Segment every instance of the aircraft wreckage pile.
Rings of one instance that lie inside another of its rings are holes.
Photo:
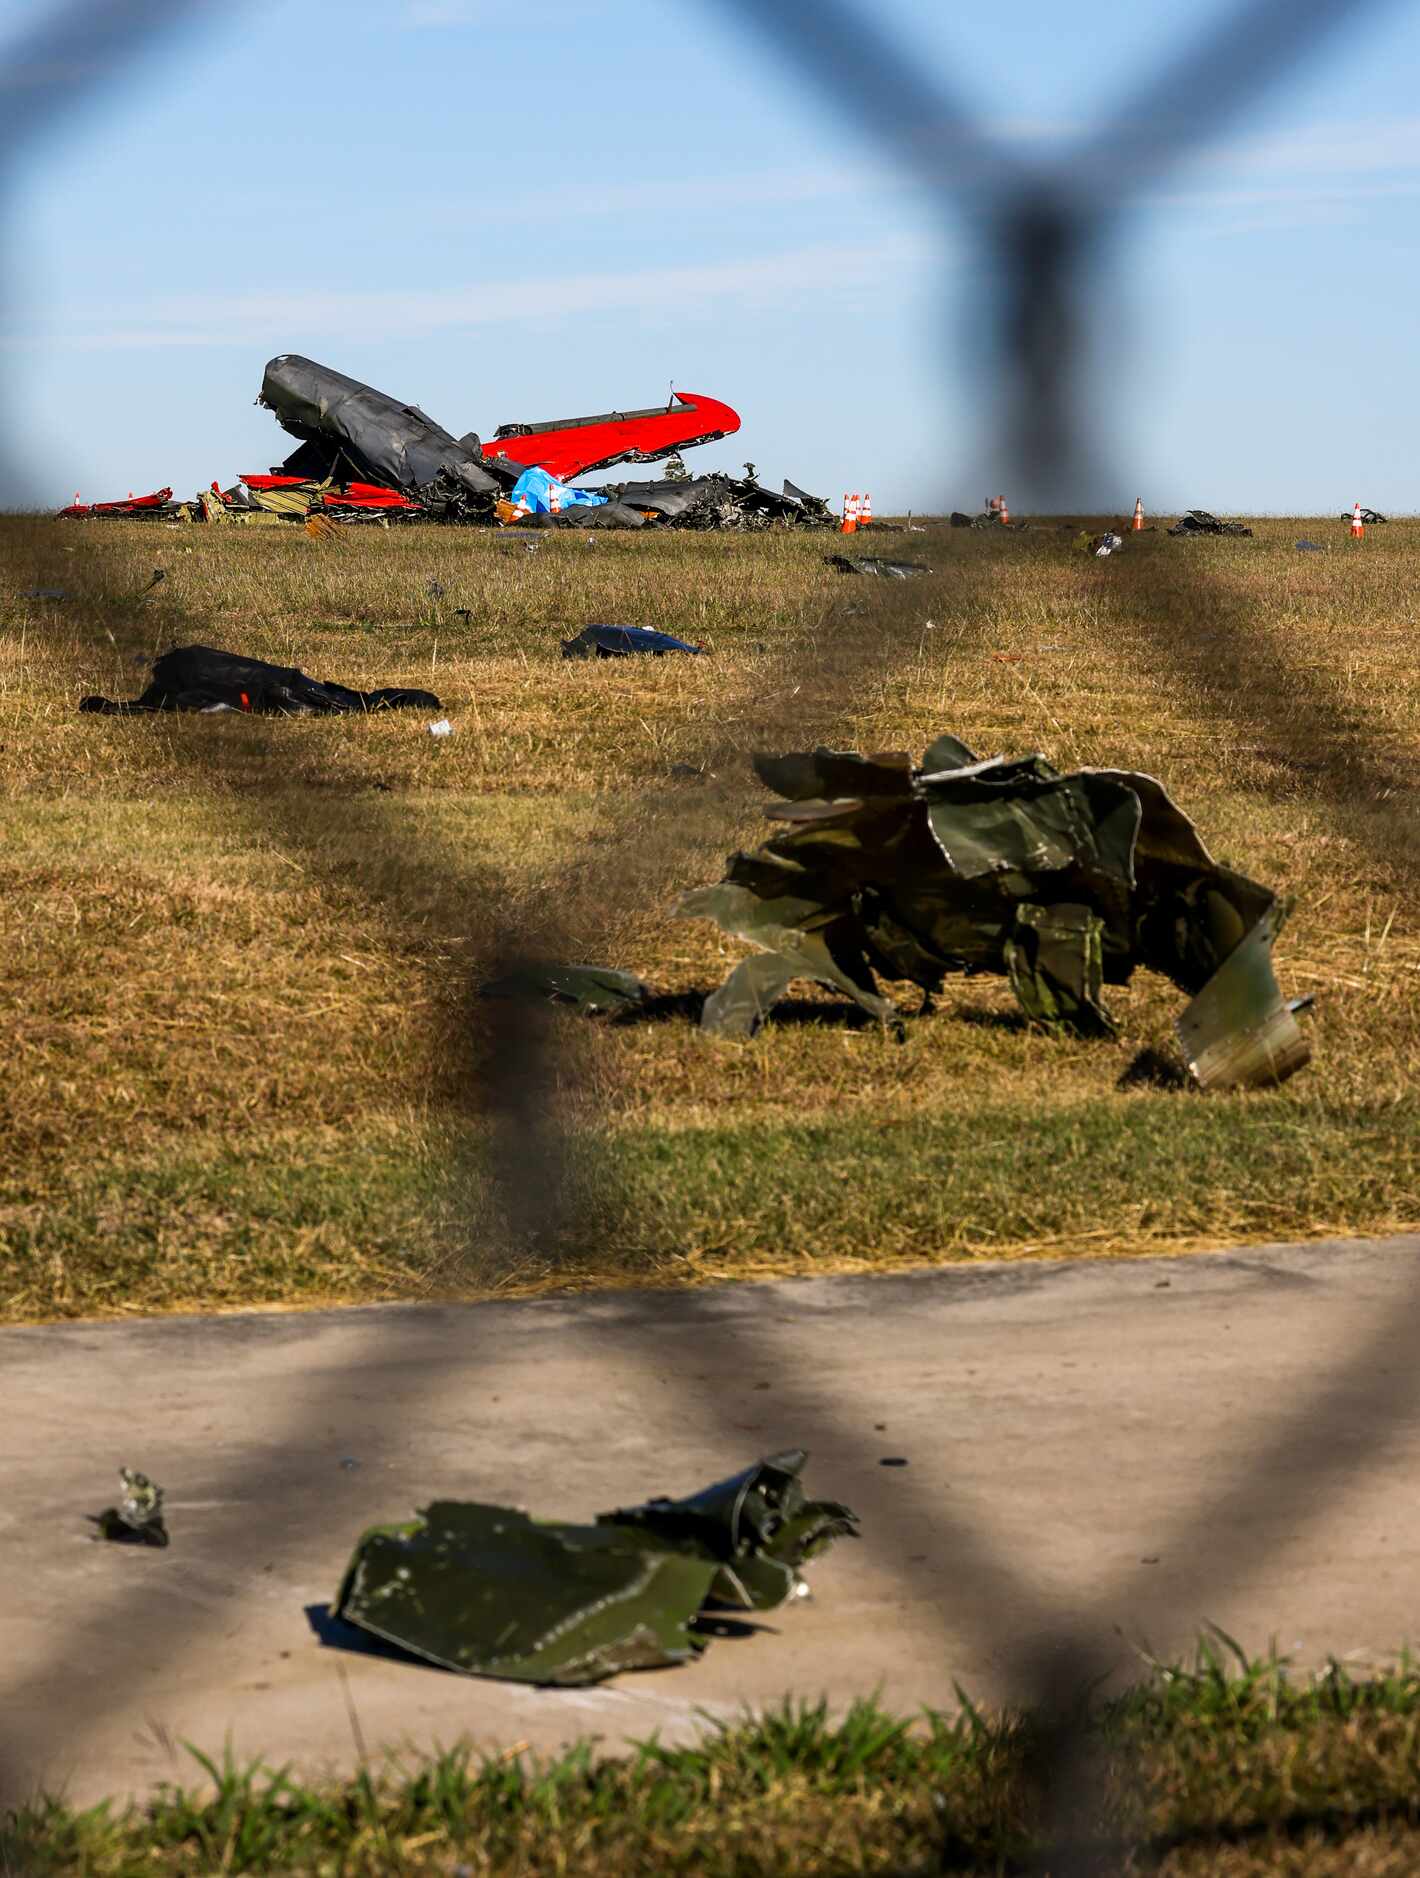
[[[943,734],[916,765],[903,751],[865,755],[826,749],[754,757],[754,770],[780,800],[766,811],[780,831],[756,850],[732,854],[722,880],[684,895],[680,915],[713,920],[725,934],[756,947],[702,1003],[701,1029],[714,1036],[747,1040],[797,979],[840,991],[901,1037],[904,1019],[875,976],[917,984],[926,1014],[948,975],[1007,977],[1027,1020],[1049,1033],[1099,1039],[1120,1035],[1102,996],[1104,985],[1125,985],[1140,966],[1160,973],[1191,998],[1175,1025],[1182,1066],[1148,1046],[1124,1078],[1211,1090],[1276,1086],[1305,1065],[1312,1053],[1296,1019],[1311,998],[1284,999],[1272,970],[1272,948],[1290,907],[1271,890],[1214,860],[1192,822],[1154,777],[1106,768],[1060,773],[1040,754],[980,760],[956,737]],[[645,1003],[648,989],[629,972],[582,965],[535,965],[483,986],[483,995],[572,1004],[588,1014],[621,1012]]]
[[[781,494],[762,487],[753,476],[689,475],[679,463],[679,451],[724,438],[740,429],[740,417],[730,406],[700,394],[674,393],[666,406],[544,422],[502,424],[487,445],[473,432],[456,438],[419,410],[310,359],[285,353],[267,363],[258,400],[300,444],[287,459],[266,473],[245,473],[225,491],[215,482],[189,502],[174,501],[171,487],[137,498],[91,505],[76,502],[60,512],[63,517],[265,522],[432,521],[472,524],[624,529],[657,526],[700,529],[837,526],[827,504],[786,481]],[[569,479],[622,463],[648,464],[670,458],[679,472],[661,479],[582,489]]]

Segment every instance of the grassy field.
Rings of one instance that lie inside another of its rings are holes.
[[[1340,522],[1262,522],[1254,540],[1179,540],[1148,532],[1107,562],[1071,554],[1069,531],[876,533],[875,546],[931,563],[932,575],[906,584],[844,579],[823,565],[826,537],[788,535],[537,536],[536,548],[482,531],[357,529],[322,543],[296,530],[0,522],[0,851],[5,1063],[0,1102],[0,1303],[8,1319],[616,1282],[661,1283],[991,1256],[1161,1250],[1420,1225],[1419,641],[1420,522],[1375,527],[1353,548]],[[679,890],[718,877],[724,855],[763,836],[749,751],[798,747],[921,748],[948,729],[985,754],[1041,749],[1059,765],[1123,765],[1159,775],[1220,857],[1297,899],[1277,957],[1287,993],[1315,992],[1314,1063],[1282,1091],[1214,1097],[1115,1086],[1135,1050],[1164,1039],[1183,998],[1147,973],[1109,997],[1125,1033],[1119,1045],[1061,1043],[1025,1028],[1003,983],[962,981],[898,1045],[808,988],[749,1046],[703,1040],[683,996],[719,983],[737,951],[712,928],[670,916]],[[455,734],[431,740],[420,713],[365,720],[105,719],[75,714],[80,694],[136,695],[154,649],[202,639],[362,686],[411,683],[438,691]],[[552,955],[631,967],[665,995],[652,1022],[532,1021],[467,997],[515,936]],[[558,640],[592,620],[655,625],[706,643],[710,658],[566,663]],[[556,1054],[527,1113],[490,1114],[506,1069],[540,1033]],[[489,1170],[522,1153],[538,1235],[509,1227]],[[548,1116],[566,1136],[557,1167],[536,1153]],[[1325,556],[1295,552],[1299,532],[1330,543]]]
[[[828,1874],[1077,1871],[1162,1874],[1162,1878],[1402,1878],[1420,1863],[1420,1820],[1415,1775],[1420,1686],[1411,1664],[1364,1682],[1336,1670],[1316,1680],[1292,1680],[1276,1659],[1229,1661],[1214,1643],[1191,1666],[1167,1668],[1125,1695],[1081,1713],[1083,1756],[1068,1787],[1051,1793],[1054,1738],[1037,1714],[926,1716],[913,1725],[864,1702],[834,1721],[815,1705],[790,1705],[680,1750],[649,1743],[629,1758],[600,1758],[590,1744],[544,1763],[516,1748],[481,1763],[460,1748],[321,1787],[305,1787],[279,1771],[208,1759],[189,1789],[173,1788],[147,1807],[74,1809],[40,1800],[0,1824],[0,1871],[36,1878],[124,1878],[224,1872],[378,1875],[559,1878],[692,1872],[711,1878],[823,1878]],[[1045,1848],[1065,1841],[1074,1856],[1056,1861]]]

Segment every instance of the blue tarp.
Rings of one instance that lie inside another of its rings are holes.
[[[563,511],[575,506],[601,506],[610,499],[605,494],[576,488],[557,481],[544,468],[527,468],[510,491],[510,500],[516,505],[521,499],[530,513],[551,513],[553,493],[557,497],[559,509]]]

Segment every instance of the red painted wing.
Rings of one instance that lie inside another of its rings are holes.
[[[502,425],[494,439],[483,443],[484,456],[501,455],[523,465],[541,467],[562,481],[621,462],[651,462],[673,451],[713,441],[738,431],[741,418],[729,405],[696,393],[676,393],[670,406],[529,425]]]

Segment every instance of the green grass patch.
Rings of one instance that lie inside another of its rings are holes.
[[[845,580],[824,566],[825,538],[795,534],[544,538],[532,555],[479,529],[355,530],[329,553],[298,530],[93,528],[9,518],[0,611],[0,1012],[8,1047],[0,1094],[0,1316],[418,1296],[423,1288],[678,1281],[976,1256],[1119,1251],[1391,1230],[1420,1223],[1414,1064],[1420,1059],[1420,649],[1420,522],[1392,523],[1352,552],[1337,521],[1269,519],[1250,540],[1186,541],[1145,533],[1105,563],[1071,553],[1070,530],[881,532],[883,546],[932,568],[911,584]],[[677,898],[767,832],[751,751],[831,746],[919,751],[946,729],[983,752],[1042,750],[1059,764],[1137,768],[1159,776],[1220,859],[1296,900],[1275,956],[1285,994],[1314,993],[1312,1063],[1282,1091],[1216,1101],[1115,1089],[1130,1055],[1166,1044],[1184,997],[1147,972],[1109,994],[1122,1046],[1085,1048],[1030,1032],[1001,981],[955,981],[900,1050],[833,1021],[809,988],[749,1047],[714,1047],[684,1018],[629,1026],[560,1025],[553,1104],[573,1135],[568,1180],[587,1210],[528,1257],[502,1249],[480,1171],[487,1060],[463,991],[499,958],[510,925],[533,950],[630,969],[672,1000],[718,985],[743,950],[708,924],[672,917]],[[157,646],[197,640],[235,647],[352,683],[432,686],[455,734],[435,741],[417,713],[334,721],[80,716],[83,693],[132,694]],[[558,641],[594,618],[657,625],[710,646],[706,659],[563,661]],[[1329,556],[1296,555],[1300,532],[1337,543]],[[27,601],[28,586],[64,586],[64,603]],[[139,604],[157,557],[168,578]]]
[[[1089,1871],[1378,1873],[1413,1870],[1420,1839],[1416,1760],[1420,1675],[1408,1659],[1377,1677],[1356,1680],[1335,1664],[1321,1676],[1295,1679],[1277,1656],[1252,1660],[1222,1635],[1201,1645],[1192,1665],[1162,1666],[1125,1694],[1081,1704],[1067,1719],[1085,1753],[1072,1774],[1073,1806],[1061,1806],[1058,1724],[1035,1712],[983,1714],[966,1701],[956,1715],[890,1716],[868,1700],[835,1718],[821,1705],[792,1704],[712,1731],[695,1747],[669,1748],[652,1739],[623,1757],[599,1757],[592,1742],[545,1760],[517,1749],[479,1759],[465,1747],[363,1769],[348,1781],[306,1784],[283,1770],[196,1755],[192,1787],[167,1786],[147,1805],[102,1804],[81,1811],[44,1797],[10,1815],[0,1839],[0,1869],[91,1878],[210,1872],[365,1874],[555,1875],[696,1873],[711,1878],[770,1878],[770,1874],[1005,1872],[1064,1869],[1061,1821]]]
[[[1014,1105],[886,1119],[863,1113],[754,1126],[574,1128],[569,1141],[565,1222],[532,1251],[511,1238],[486,1175],[486,1139],[468,1126],[397,1116],[275,1141],[259,1152],[200,1142],[185,1153],[99,1161],[32,1187],[16,1172],[0,1180],[0,1290],[14,1319],[173,1309],[525,1291],[588,1282],[655,1283],[883,1267],[1006,1255],[1161,1252],[1204,1244],[1341,1234],[1358,1214],[1401,1230],[1420,1220],[1420,1102],[1333,1106],[1296,1096],[1206,1098],[1150,1092],[1042,1110],[1025,1121]]]

